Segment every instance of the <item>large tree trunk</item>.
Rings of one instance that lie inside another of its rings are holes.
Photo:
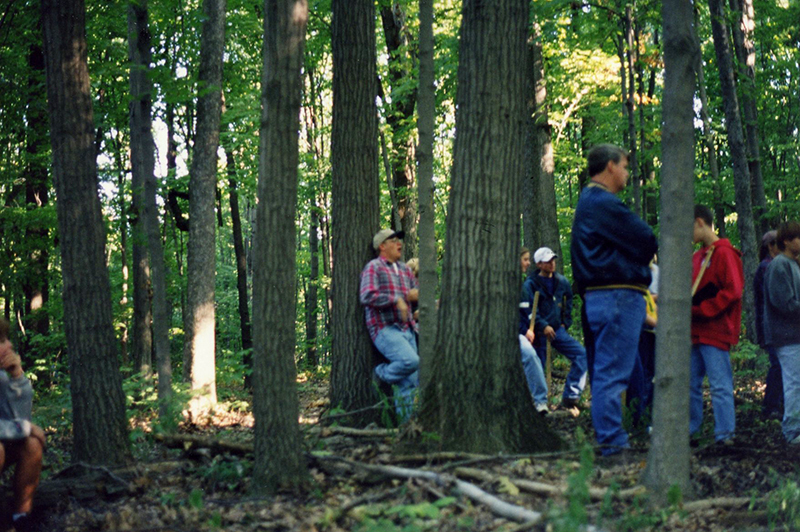
[[[531,87],[528,92],[528,114],[531,118],[528,122],[526,129],[530,139],[528,143],[526,171],[527,178],[523,181],[525,203],[522,210],[523,214],[524,244],[533,251],[542,246],[550,247],[558,256],[562,258],[557,211],[557,200],[555,190],[553,149],[551,139],[551,131],[548,118],[547,93],[541,37],[541,30],[537,22],[533,24],[533,33],[529,39],[528,52],[529,65],[526,69]],[[563,261],[558,261],[559,271],[563,271]]]
[[[129,460],[130,454],[125,413],[125,397],[122,389],[116,341],[112,324],[110,286],[104,251],[105,236],[98,190],[94,137],[94,129],[85,32],[85,5],[83,0],[43,0],[41,5],[54,176],[62,262],[64,325],[69,350],[73,417],[73,461],[100,464],[116,464]]]
[[[438,284],[434,201],[433,160],[435,124],[435,75],[433,21],[433,0],[420,0],[419,9],[419,85],[417,97],[419,146],[416,153],[418,162],[419,250],[420,267],[419,272],[420,293],[419,298],[419,344],[421,388],[427,385],[429,374],[428,365],[433,356],[433,350],[436,337],[436,292]]]
[[[215,355],[215,201],[221,106],[222,63],[224,46],[226,0],[203,0],[204,20],[202,35],[198,92],[197,125],[190,179],[190,221],[187,266],[188,285],[187,298],[188,328],[185,341],[190,355],[191,388],[195,394],[193,411],[197,413],[216,403]]]
[[[755,230],[753,216],[750,175],[733,73],[733,66],[724,10],[721,0],[709,0],[713,38],[718,65],[721,89],[724,103],[727,132],[733,167],[737,220],[740,238],[745,278],[745,286],[750,288],[758,263]],[[755,344],[755,326],[753,309],[754,299],[752,290],[743,290],[743,307],[745,311],[745,330],[749,339]]]
[[[753,0],[729,0],[731,10],[737,12],[737,17],[733,20],[732,29],[734,45],[739,65],[742,105],[744,112],[744,120],[753,207],[754,222],[759,236],[769,230],[770,224],[766,216],[767,206],[760,161],[760,140],[756,96],[755,71],[755,48],[753,40],[754,22]]]
[[[372,353],[373,347],[366,327],[363,309],[358,300],[360,272],[373,255],[371,244],[373,236],[379,227],[377,129],[375,100],[376,94],[374,15],[374,6],[372,0],[333,0],[332,46],[333,58],[332,189],[332,250],[333,260],[332,299],[333,303],[331,328],[332,344],[331,404],[349,411],[366,407],[374,404],[375,394],[371,385],[373,366]],[[358,424],[368,421],[372,415],[366,414],[353,421]]]
[[[296,296],[294,291],[296,270],[295,249],[296,240],[295,227],[298,181],[298,145],[299,113],[302,91],[301,71],[308,13],[306,0],[265,0],[264,69],[262,85],[262,126],[260,132],[259,197],[254,248],[254,383],[255,451],[254,482],[258,489],[273,493],[279,488],[295,487],[301,484],[306,475],[302,441],[298,423],[299,403],[295,387],[296,371],[294,358],[295,338]]]
[[[526,0],[501,0],[486,2],[467,0],[463,6],[459,56],[456,134],[447,225],[447,249],[444,266],[438,329],[431,374],[437,376],[423,391],[421,422],[427,431],[438,434],[443,449],[487,453],[533,451],[558,447],[558,439],[534,412],[532,400],[524,381],[517,337],[519,280],[520,186],[524,172],[523,149],[526,117],[524,65],[529,4]]]
[[[689,404],[690,300],[693,208],[694,200],[694,143],[693,122],[694,70],[699,58],[699,49],[693,26],[692,6],[682,0],[665,0],[662,7],[664,45],[665,79],[663,110],[664,122],[662,137],[661,238],[659,250],[662,288],[659,293],[659,313],[653,418],[653,432],[648,459],[645,481],[660,502],[666,501],[668,490],[674,485],[679,486],[684,497],[690,494]]]
[[[151,40],[148,22],[148,0],[130,4],[128,14],[129,56],[132,66],[130,76],[131,101],[130,105],[131,157],[133,181],[133,195],[138,207],[136,211],[139,232],[144,239],[139,245],[144,249],[149,267],[149,291],[147,301],[152,318],[148,324],[148,335],[151,339],[150,350],[146,353],[149,366],[153,347],[158,375],[158,393],[161,415],[166,414],[166,402],[171,395],[172,370],[170,356],[169,334],[170,322],[167,302],[165,266],[156,199],[158,187],[154,172],[155,162],[155,145],[152,133],[152,84],[150,80]]]
[[[414,137],[410,134],[413,130],[410,126],[413,119],[416,91],[408,91],[405,87],[413,76],[412,60],[408,49],[408,41],[404,32],[408,31],[401,5],[396,2],[382,4],[380,11],[389,60],[389,81],[391,88],[391,102],[386,119],[391,131],[391,180],[397,201],[397,211],[405,236],[403,242],[403,256],[406,260],[417,255],[417,200],[415,196]]]

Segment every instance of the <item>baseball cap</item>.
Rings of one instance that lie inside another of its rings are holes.
[[[558,257],[550,248],[546,247],[541,247],[535,251],[534,256],[534,263],[547,262]]]
[[[374,235],[372,243],[374,250],[378,250],[381,244],[390,238],[396,237],[402,240],[404,237],[404,231],[395,231],[391,229],[382,229]]]
[[[775,230],[770,230],[765,233],[762,238],[762,245],[768,245],[776,242],[777,238],[777,231]]]

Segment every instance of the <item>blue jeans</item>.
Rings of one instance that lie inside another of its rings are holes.
[[[519,339],[522,361],[524,372],[530,392],[536,405],[547,404],[548,400],[547,393],[547,385],[541,363],[533,347],[526,337],[520,334]]]
[[[375,373],[379,378],[395,387],[394,400],[397,413],[401,420],[407,420],[413,407],[414,393],[419,384],[419,358],[416,337],[412,329],[401,331],[397,326],[387,326],[380,330],[374,341],[376,347],[389,362],[380,364],[374,368]]]
[[[690,402],[690,433],[694,434],[700,431],[703,415],[703,378],[708,376],[715,422],[715,441],[722,441],[733,437],[735,432],[735,413],[733,391],[733,376],[729,352],[716,347],[704,344],[694,344],[691,351]]]
[[[601,454],[606,455],[614,454],[625,448],[629,447],[627,434],[622,425],[622,415],[621,394],[627,388],[636,360],[640,335],[645,317],[645,301],[642,293],[635,290],[623,289],[587,291],[585,295],[586,318],[594,340],[593,353],[592,392],[591,415],[598,443],[603,446]]]
[[[551,347],[571,361],[571,367],[567,377],[562,396],[565,399],[579,399],[585,387],[587,376],[587,360],[586,351],[580,343],[569,335],[564,327],[555,328],[556,336],[551,342]],[[535,339],[535,348],[543,368],[546,366],[546,338],[543,333]]]
[[[782,424],[783,433],[788,442],[800,435],[800,344],[795,344],[775,348],[775,352],[779,360],[782,373],[784,400],[784,414]]]
[[[772,347],[765,347],[769,357],[770,366],[766,378],[766,387],[762,409],[764,413],[768,415],[774,412],[780,413],[783,409],[784,397],[781,368],[780,362],[776,354],[776,349]]]

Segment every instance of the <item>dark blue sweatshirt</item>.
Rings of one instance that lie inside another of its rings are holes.
[[[576,209],[572,231],[571,254],[574,278],[580,290],[596,288],[626,286],[646,289],[652,280],[649,265],[657,250],[657,240],[651,228],[638,216],[626,207],[618,197],[601,185],[591,184],[582,191]]]

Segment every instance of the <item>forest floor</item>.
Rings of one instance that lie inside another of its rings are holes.
[[[737,436],[734,445],[721,448],[707,440],[692,450],[693,501],[678,501],[668,509],[652,510],[637,485],[644,470],[649,440],[645,433],[633,438],[633,463],[613,466],[594,463],[593,432],[588,410],[559,410],[554,407],[547,420],[573,450],[545,455],[502,457],[439,455],[412,456],[393,453],[394,435],[384,430],[350,434],[337,427],[322,428],[317,424],[320,414],[328,410],[328,388],[326,379],[300,378],[301,423],[305,436],[311,483],[303,494],[287,493],[272,497],[253,496],[251,488],[252,456],[246,449],[252,442],[252,416],[245,402],[223,402],[219,411],[201,426],[183,424],[178,432],[187,438],[209,438],[233,444],[228,451],[179,442],[177,450],[150,436],[147,430],[134,431],[135,466],[100,470],[99,478],[63,493],[38,513],[38,530],[80,532],[97,530],[154,531],[426,531],[569,531],[586,530],[639,531],[799,530],[800,524],[799,449],[790,448],[782,439],[780,421],[761,419],[762,382],[739,372],[736,378]],[[42,489],[64,477],[71,443],[68,430],[50,430]],[[524,511],[541,513],[536,525],[501,516],[499,508],[465,496],[456,478]],[[404,477],[409,470],[441,473],[438,481]],[[706,396],[706,434],[714,431],[710,403]],[[557,373],[553,389],[564,387]],[[385,468],[369,471],[358,463]]]

